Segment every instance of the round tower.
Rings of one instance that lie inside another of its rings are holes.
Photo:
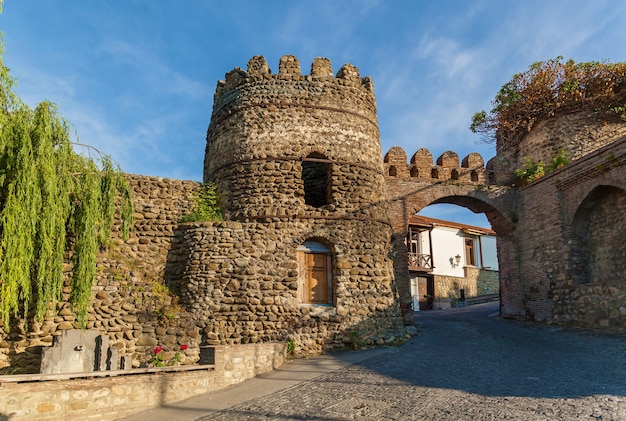
[[[204,181],[214,181],[223,195],[229,217],[236,220],[275,217],[301,218],[327,216],[334,218],[359,218],[387,221],[385,184],[383,172],[373,84],[369,77],[361,78],[357,68],[348,64],[343,66],[334,78],[330,61],[320,57],[313,61],[310,75],[301,75],[299,60],[292,56],[282,56],[278,74],[272,75],[264,57],[254,56],[248,63],[247,71],[236,68],[226,75],[226,80],[218,83],[211,122],[208,132],[204,171]]]
[[[189,280],[186,295],[205,320],[214,320],[208,342],[225,344],[293,339],[303,354],[320,352],[324,349],[342,347],[351,342],[369,344],[390,342],[403,335],[404,331],[394,280],[390,226],[373,86],[370,77],[361,78],[356,67],[346,64],[334,75],[329,59],[318,58],[313,61],[309,75],[301,75],[299,60],[292,56],[282,56],[277,74],[272,74],[264,57],[254,56],[248,63],[247,71],[236,68],[218,83],[211,122],[208,131],[203,180],[215,182],[222,197],[227,223],[214,229],[220,235],[207,240],[210,227],[198,228],[205,231],[190,236],[190,248],[205,271],[186,275]]]

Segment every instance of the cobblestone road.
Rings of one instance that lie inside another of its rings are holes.
[[[356,364],[258,399],[251,400],[206,417],[201,420],[504,420],[626,420],[626,336],[532,324],[493,317],[498,305],[486,304],[455,310],[418,313],[415,318],[421,333],[402,346]]]

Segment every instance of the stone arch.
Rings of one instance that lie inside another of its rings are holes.
[[[626,260],[622,257],[626,255],[626,224],[626,191],[617,187],[606,185],[601,185],[594,188],[582,201],[575,212],[572,223],[572,240],[569,252],[569,270],[575,284],[594,283],[600,283],[626,279]]]
[[[435,204],[451,204],[460,206],[468,209],[475,213],[484,213],[492,226],[492,229],[500,236],[508,236],[515,228],[514,224],[506,214],[500,210],[500,206],[496,204],[486,196],[472,195],[465,193],[454,193],[450,194],[445,194],[437,198],[431,198],[431,200],[423,202],[420,206],[413,208],[411,214],[415,214],[427,206]]]
[[[410,177],[415,178],[419,177],[419,170],[417,166],[412,166],[410,172]]]
[[[391,182],[388,187],[392,197],[390,201],[392,220],[395,256],[394,261],[401,304],[404,314],[410,313],[411,299],[410,275],[407,264],[409,257],[405,240],[408,234],[408,219],[428,205],[444,203],[462,206],[476,213],[484,213],[491,224],[492,229],[498,234],[497,251],[499,267],[499,279],[501,300],[500,305],[501,315],[509,317],[520,317],[524,315],[522,286],[518,282],[517,247],[514,217],[510,190],[491,191],[487,189],[476,189],[476,184],[438,183],[433,179],[432,184],[417,189],[406,187],[399,183]]]
[[[388,175],[394,177],[398,176],[397,175],[397,169],[395,165],[390,165],[388,171]]]

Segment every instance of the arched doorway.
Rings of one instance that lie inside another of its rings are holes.
[[[591,191],[578,208],[575,214],[572,227],[572,242],[569,259],[571,276],[575,284],[596,283],[602,283],[626,279],[626,240],[626,191],[615,187],[607,186],[599,186]]]

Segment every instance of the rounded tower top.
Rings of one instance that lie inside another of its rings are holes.
[[[315,58],[309,75],[302,75],[299,60],[290,54],[280,58],[278,74],[273,74],[264,57],[255,55],[248,62],[246,71],[236,68],[226,74],[225,80],[219,82],[216,90],[211,121],[208,131],[203,179],[216,182],[226,200],[226,207],[235,218],[268,215],[299,215],[323,213],[359,214],[386,220],[386,213],[371,203],[384,202],[385,190],[375,99],[371,77],[361,77],[356,66],[345,64],[334,76],[330,59]]]

